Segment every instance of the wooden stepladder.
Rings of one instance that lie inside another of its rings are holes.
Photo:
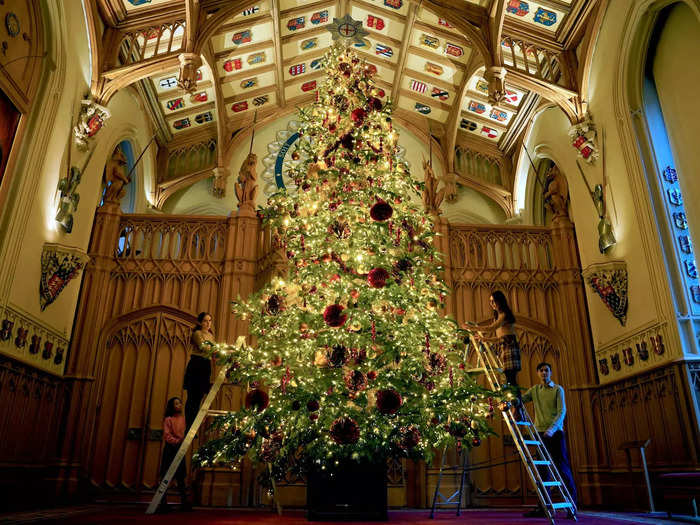
[[[146,514],[154,514],[160,503],[181,462],[184,458],[205,418],[210,415],[223,415],[228,412],[213,410],[209,410],[214,400],[225,380],[228,371],[228,367],[222,367],[218,374],[214,383],[202,404],[183,441],[180,446],[176,455],[162,480],[159,485],[157,490],[146,511]],[[244,336],[239,336],[234,346],[242,350],[246,345]]]

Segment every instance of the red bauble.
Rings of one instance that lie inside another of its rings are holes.
[[[368,100],[368,106],[371,110],[375,110],[378,111],[382,109],[382,103],[380,99],[375,97],[370,97]]]
[[[459,421],[454,421],[447,425],[446,424],[446,429],[449,434],[457,438],[462,438],[467,434],[468,430],[467,426],[463,422]]]
[[[335,345],[328,353],[328,361],[331,366],[338,368],[343,366],[349,361],[350,353],[346,347],[342,345]]]
[[[271,315],[277,315],[280,311],[284,309],[284,300],[278,294],[274,294],[269,297],[266,306],[267,313]]]
[[[356,393],[360,391],[365,389],[367,385],[367,377],[364,373],[359,370],[351,370],[345,375],[344,379],[346,386],[351,393]]]
[[[386,281],[389,277],[388,271],[383,268],[379,267],[380,268],[375,268],[370,271],[367,278],[369,284],[374,288],[382,288],[386,285]]]
[[[431,352],[428,356],[426,368],[428,372],[434,375],[442,374],[445,370],[446,366],[446,359],[444,355],[437,353]]]
[[[402,397],[395,389],[385,389],[377,392],[376,399],[376,405],[379,412],[383,414],[388,415],[396,413],[402,405]]]
[[[399,444],[401,448],[406,450],[415,447],[419,443],[421,436],[420,431],[414,426],[412,425],[408,427],[402,427],[400,430],[401,436],[401,440]]]
[[[377,375],[377,372],[375,371],[370,371],[367,373],[367,377],[369,380],[373,380],[376,379]]]
[[[316,400],[311,400],[307,402],[307,410],[310,412],[315,412],[319,410],[320,406],[319,402]]]
[[[326,307],[323,316],[324,320],[328,326],[333,327],[340,327],[344,325],[347,319],[347,314],[343,314],[344,307],[338,304],[333,304]]]
[[[269,403],[269,398],[268,394],[264,391],[257,388],[248,392],[245,399],[245,405],[247,409],[254,408],[259,412],[263,410],[268,407]]]
[[[481,442],[480,438],[477,436],[475,436],[472,441],[472,445],[475,447],[476,447],[480,446]]]
[[[342,445],[345,444],[354,444],[359,440],[360,432],[359,427],[355,421],[348,417],[342,417],[335,420],[331,425],[330,432],[332,439],[337,443]]]
[[[361,126],[364,122],[366,115],[366,113],[364,109],[360,108],[357,108],[352,111],[351,116],[352,121],[354,122],[355,126]]]
[[[393,214],[393,207],[384,201],[379,201],[372,206],[370,210],[370,215],[373,220],[380,222],[388,220]]]

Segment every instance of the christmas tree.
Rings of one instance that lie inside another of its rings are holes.
[[[265,471],[280,479],[291,469],[330,469],[344,461],[380,461],[393,456],[430,460],[436,448],[447,446],[477,446],[490,431],[486,420],[493,409],[486,396],[494,394],[479,387],[465,370],[465,332],[441,313],[449,290],[440,279],[439,255],[433,245],[434,232],[431,218],[419,207],[421,183],[412,180],[407,163],[398,158],[397,131],[393,128],[390,105],[381,103],[379,88],[373,83],[373,68],[342,44],[335,44],[324,57],[327,79],[320,85],[316,102],[300,112],[300,142],[292,155],[300,162],[291,171],[297,191],[274,194],[261,214],[278,236],[288,258],[288,272],[242,302],[234,303],[234,312],[248,321],[256,343],[245,356],[222,344],[211,348],[230,369],[233,382],[248,388],[243,409],[215,421],[219,436],[199,449],[196,457],[200,464],[237,460],[246,455],[271,467]]]

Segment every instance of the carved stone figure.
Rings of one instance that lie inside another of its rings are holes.
[[[502,67],[493,66],[486,69],[485,74],[485,78],[488,83],[488,100],[490,104],[495,105],[501,103],[506,100],[506,89],[505,85],[506,69]]]
[[[201,56],[194,53],[181,53],[178,57],[180,64],[179,77],[177,83],[179,87],[189,93],[196,89],[197,81],[197,70],[201,67],[202,63]]]
[[[225,197],[227,188],[227,183],[228,177],[230,173],[228,168],[220,167],[216,167],[213,171],[214,178],[213,179],[212,190],[212,194],[217,198],[221,198]]]
[[[88,149],[88,140],[93,138],[103,126],[105,121],[110,118],[111,114],[108,109],[100,105],[89,99],[81,100],[81,109],[77,123],[73,129],[76,144],[79,150],[84,151]]]
[[[568,182],[557,166],[553,165],[546,173],[546,187],[543,196],[546,204],[552,212],[554,221],[564,218],[569,218],[568,210],[569,196]]]
[[[456,185],[457,178],[456,173],[446,173],[442,178],[443,187],[444,191],[444,197],[448,202],[452,202],[456,200],[457,196],[457,183]]]
[[[438,181],[432,168],[431,164],[424,159],[423,161],[424,177],[423,204],[427,213],[438,215],[442,213],[440,206],[443,200],[445,192],[444,188],[438,191]]]
[[[116,147],[112,156],[106,163],[104,175],[104,181],[106,185],[104,196],[104,203],[119,203],[125,192],[124,187],[131,181],[127,174],[127,160],[121,148]]]
[[[254,208],[258,190],[258,186],[256,181],[257,177],[257,155],[253,153],[249,153],[241,166],[235,188],[235,193],[238,200],[238,208],[247,207]]]

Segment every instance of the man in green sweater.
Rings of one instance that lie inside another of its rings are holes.
[[[542,362],[537,365],[537,373],[541,380],[540,384],[532,386],[522,397],[523,402],[533,401],[535,412],[535,427],[552,458],[575,504],[577,504],[577,495],[564,433],[563,426],[566,410],[565,397],[563,387],[554,383],[551,379],[551,365],[546,362]],[[528,517],[537,517],[544,516],[544,510],[540,507],[524,515]],[[548,481],[548,471],[542,470],[543,481]]]

